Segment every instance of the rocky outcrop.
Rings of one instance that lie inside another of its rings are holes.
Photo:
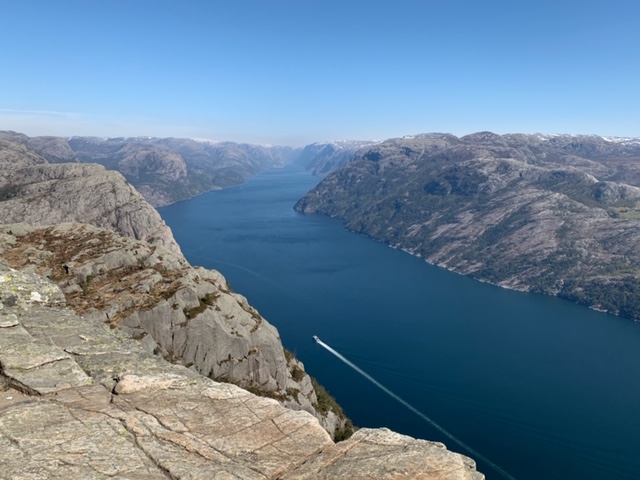
[[[284,351],[277,331],[256,312],[241,295],[230,292],[225,280],[218,272],[192,268],[184,259],[169,230],[154,209],[116,172],[106,171],[102,166],[90,164],[50,164],[22,144],[9,142],[8,155],[12,163],[0,173],[0,185],[5,186],[0,221],[4,223],[22,221],[32,225],[56,225],[55,227],[35,228],[25,224],[4,228],[7,260],[16,268],[32,268],[58,282],[64,289],[70,304],[76,311],[110,323],[144,342],[152,350],[168,359],[192,366],[205,376],[236,383],[260,393],[273,396],[291,408],[304,409],[317,415],[331,434],[343,435],[349,431],[349,424],[337,405],[332,410],[318,411],[316,391],[302,364]],[[60,223],[78,220],[109,228],[130,238],[87,225]]]
[[[316,419],[307,412],[288,410],[272,399],[258,397],[234,385],[212,381],[181,365],[172,364],[145,351],[140,343],[90,317],[81,317],[60,305],[60,292],[52,294],[58,287],[31,273],[18,274],[0,265],[0,444],[3,449],[1,478],[16,479],[122,478],[126,479],[185,478],[292,479],[348,478],[481,480],[472,460],[448,451],[440,444],[416,440],[384,430],[362,430],[346,441],[335,445]]]
[[[27,146],[38,153],[52,163],[62,163],[77,162],[77,155],[70,147],[67,139],[61,137],[47,136],[29,138],[27,142]]]
[[[32,150],[18,143],[0,140],[0,223],[24,222],[37,225],[49,225],[64,222],[83,222],[107,228],[125,235],[167,248],[179,255],[180,250],[171,232],[155,209],[148,204],[143,198],[119,173],[105,170],[102,166],[90,164],[51,164]]]
[[[343,219],[348,228],[419,256],[432,263],[478,279],[510,288],[556,295],[602,310],[640,320],[640,188],[633,184],[640,176],[640,139],[610,139],[588,136],[503,135],[482,132],[461,138],[445,134],[428,134],[389,140],[373,147],[360,150],[349,164],[327,177],[295,206],[298,211],[325,214]]]
[[[148,350],[168,360],[190,366],[202,375],[214,379],[234,383],[255,392],[275,398],[290,408],[305,410],[315,415],[332,435],[342,435],[349,424],[339,407],[324,411],[317,408],[318,402],[316,391],[301,362],[283,350],[278,331],[252,307],[242,295],[232,292],[221,274],[212,270],[191,267],[183,258],[162,247],[155,246],[88,225],[64,224],[41,228],[21,224],[0,226],[0,252],[12,268],[32,270],[51,279],[61,287],[66,296],[68,306],[86,317],[104,322],[134,338],[141,340]]]

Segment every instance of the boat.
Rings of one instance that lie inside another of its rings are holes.
[[[320,342],[320,339],[317,337],[319,336],[313,335],[313,337],[312,337],[315,342],[318,343]]]

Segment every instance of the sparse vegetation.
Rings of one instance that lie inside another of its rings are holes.
[[[640,206],[637,205],[633,207],[610,207],[609,212],[614,218],[620,218],[636,220],[640,220]]]
[[[303,370],[296,365],[291,369],[291,374],[293,379],[297,382],[299,382],[303,379],[306,374]]]
[[[299,402],[299,398],[300,390],[299,390],[295,388],[288,388],[286,392],[289,397],[294,399],[297,402]]]
[[[356,430],[352,423],[350,419],[346,419],[345,427],[341,428],[336,428],[334,436],[334,440],[336,443],[342,441],[349,439],[355,432]]]
[[[325,414],[332,411],[340,417],[344,417],[344,413],[341,408],[336,401],[334,397],[330,395],[328,391],[321,385],[318,382],[314,377],[311,377],[311,382],[316,394],[318,400],[314,407],[320,412]]]
[[[196,317],[201,313],[205,311],[208,307],[214,305],[216,301],[220,294],[207,293],[204,297],[199,299],[199,305],[190,309],[184,308],[183,311],[184,314],[187,319],[192,319]]]
[[[88,296],[90,292],[90,286],[93,279],[93,275],[87,275],[79,282],[80,288],[81,286],[82,293],[84,296]]]

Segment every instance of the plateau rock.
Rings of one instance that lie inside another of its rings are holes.
[[[348,478],[480,480],[485,477],[476,470],[472,460],[448,451],[443,445],[414,439],[383,430],[361,430],[348,440],[335,445],[315,418],[306,412],[287,409],[274,400],[256,396],[234,385],[216,382],[180,365],[175,365],[145,351],[140,343],[106,326],[96,318],[84,318],[54,303],[37,301],[56,288],[33,273],[25,273],[19,283],[27,287],[29,275],[33,280],[31,287],[22,290],[13,307],[0,298],[0,437],[3,453],[0,479],[55,479],[88,478],[157,479],[176,478],[297,479]],[[3,286],[12,291],[11,279]],[[0,265],[0,276],[8,269]]]

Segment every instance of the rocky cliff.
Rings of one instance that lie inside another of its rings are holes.
[[[304,365],[282,347],[277,330],[228,285],[220,273],[190,266],[155,212],[120,175],[96,165],[72,163],[50,164],[17,133],[0,140],[0,287],[0,444],[5,448],[0,478],[373,478],[421,478],[482,479],[471,459],[447,451],[443,445],[414,439],[385,430],[360,430],[348,440],[334,445],[331,436],[344,440],[353,432],[338,405],[304,372]]]
[[[0,444],[3,450],[0,479],[164,479],[168,478],[313,479],[349,478],[482,480],[472,460],[446,450],[443,445],[409,438],[386,430],[361,429],[349,440],[335,445],[316,419],[306,412],[287,409],[274,400],[258,397],[234,385],[213,381],[184,366],[174,365],[144,350],[142,344],[105,325],[97,318],[80,316],[64,306],[64,295],[56,285],[36,274],[11,270],[0,264]],[[11,245],[12,239],[4,234],[3,241]]]
[[[327,177],[295,206],[298,211],[320,213],[342,218],[349,229],[372,237],[422,257],[427,261],[479,279],[513,289],[558,295],[592,307],[640,320],[640,140],[591,136],[499,135],[482,132],[461,138],[445,134],[429,134],[390,140],[358,152],[352,162]]]
[[[294,409],[302,409],[316,415],[328,432],[340,438],[351,432],[351,427],[339,407],[321,408],[317,390],[304,370],[304,365],[283,349],[277,330],[252,307],[242,295],[232,292],[223,277],[216,271],[192,267],[181,257],[168,250],[85,224],[60,224],[49,227],[35,227],[24,224],[0,226],[4,247],[0,247],[2,256],[12,268],[36,272],[53,280],[65,293],[67,305],[87,318],[99,320],[142,342],[148,350],[170,361],[189,366],[202,375],[216,380],[234,383],[259,394],[278,399],[284,405]]]
[[[91,164],[51,164],[27,145],[0,139],[0,223],[24,222],[36,225],[46,225],[64,222],[82,222],[108,228],[121,234],[146,241],[154,245],[163,246],[180,255],[180,250],[171,232],[159,215],[125,179],[120,173],[106,170],[102,166]]]
[[[76,311],[105,321],[144,341],[149,348],[167,359],[189,365],[205,376],[236,383],[260,393],[278,398],[284,404],[316,414],[330,434],[342,437],[352,432],[350,425],[337,404],[320,402],[315,388],[301,363],[283,350],[277,331],[252,308],[242,296],[229,291],[225,280],[218,272],[192,268],[183,257],[169,230],[156,212],[120,174],[92,164],[51,164],[21,143],[7,142],[0,155],[0,222],[6,224],[17,221],[26,222],[21,226],[9,226],[6,234],[12,248],[6,250],[6,259],[15,267],[36,269],[42,274],[57,281],[67,294],[69,303]],[[109,227],[112,232],[85,224],[65,224],[71,220]],[[29,225],[55,225],[38,229]]]

